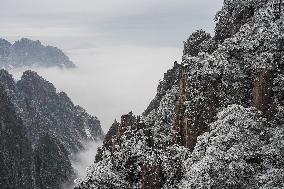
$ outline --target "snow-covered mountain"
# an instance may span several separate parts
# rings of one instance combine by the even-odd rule
[[[99,188],[127,189],[134,188],[150,189],[192,188],[284,188],[284,90],[284,64],[283,60],[284,52],[284,18],[283,5],[276,1],[265,0],[261,1],[247,0],[225,0],[222,8],[216,15],[217,22],[214,37],[202,30],[195,31],[184,44],[184,53],[182,62],[174,64],[173,68],[167,72],[158,87],[157,94],[142,116],[135,116],[131,113],[122,116],[120,123],[116,122],[112,125],[104,140],[104,144],[97,154],[95,163],[88,168],[87,176],[77,180],[76,189]]]
[[[17,41],[13,44],[4,39],[0,39],[0,68],[10,69],[18,67],[28,67],[32,66],[51,67],[70,68],[74,68],[75,64],[59,49],[55,47],[42,45],[40,41],[35,41],[25,38],[20,39],[22,40]]]
[[[99,119],[90,115],[81,107],[74,105],[67,95],[63,92],[57,92],[55,87],[49,82],[32,71],[28,71],[24,72],[21,79],[16,82],[10,74],[5,70],[0,70],[0,94],[1,99],[0,104],[0,148],[0,170],[2,171],[0,175],[0,184],[1,188],[41,188],[48,188],[61,189],[64,183],[72,182],[75,177],[74,171],[71,165],[71,155],[83,149],[83,142],[101,140],[104,136]]]

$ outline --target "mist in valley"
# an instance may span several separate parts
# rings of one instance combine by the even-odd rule
[[[76,179],[84,178],[87,174],[87,168],[94,162],[97,151],[98,148],[102,146],[102,141],[86,141],[82,143],[84,147],[84,150],[78,151],[80,152],[74,154],[71,156],[71,160],[72,166],[76,175]],[[75,183],[75,179],[74,182],[63,183],[63,186],[61,186],[65,189],[70,189],[74,188]]]
[[[81,151],[77,153],[72,156],[72,166],[74,169],[78,177],[79,178],[83,178],[85,177],[87,172],[86,171],[87,167],[91,165],[94,162],[96,153],[97,153],[97,149],[102,146],[102,142],[100,141],[90,141],[84,143],[84,150]]]
[[[14,69],[10,71],[16,79],[19,79],[24,71],[28,69],[32,69],[47,80],[55,85],[58,91],[65,91],[74,103],[74,104],[79,105],[86,109],[88,113],[99,118],[103,129],[106,133],[115,119],[120,120],[121,115],[132,111],[136,114],[140,114],[145,110],[152,99],[155,95],[157,86],[159,81],[167,70],[173,66],[174,61],[180,61],[182,50],[178,48],[152,48],[129,46],[120,46],[122,47],[104,48],[98,48],[74,50],[68,51],[67,54],[73,62],[78,66],[73,69],[47,68],[37,67],[29,67]]]

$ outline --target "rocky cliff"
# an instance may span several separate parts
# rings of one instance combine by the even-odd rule
[[[114,123],[102,148],[97,155],[96,162],[89,167],[87,177],[77,180],[77,189],[94,188],[184,188],[284,188],[284,152],[282,146],[284,142],[283,91],[283,76],[284,72],[283,61],[284,20],[283,13],[274,8],[279,6],[276,1],[253,1],[225,0],[222,9],[217,13],[215,33],[213,37],[202,30],[193,33],[184,44],[184,55],[180,64],[176,63],[164,76],[164,80],[160,82],[156,96],[142,116],[134,116],[130,113],[121,117],[121,123]]]
[[[58,93],[53,85],[32,71],[28,71],[24,72],[22,78],[16,82],[10,74],[5,70],[0,70],[0,76],[1,98],[0,105],[1,109],[0,120],[2,130],[0,139],[1,149],[0,170],[2,171],[0,175],[1,188],[50,188],[61,189],[64,184],[71,183],[75,177],[75,173],[71,165],[71,155],[83,149],[83,142],[101,140],[104,136],[98,118],[89,115],[83,108],[74,105],[67,95],[63,92]]]

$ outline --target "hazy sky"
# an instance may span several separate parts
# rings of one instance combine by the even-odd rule
[[[0,0],[0,37],[7,39],[12,42],[23,37],[40,40],[44,44],[56,46],[62,49],[79,68],[72,70],[44,69],[35,69],[44,77],[55,84],[58,90],[66,91],[73,101],[87,109],[90,114],[98,116],[102,123],[105,132],[115,118],[119,118],[121,114],[126,113],[132,110],[137,114],[141,113],[147,106],[155,94],[158,82],[166,71],[172,66],[174,60],[180,61],[182,52],[183,41],[196,29],[204,29],[212,34],[215,23],[213,19],[216,11],[220,9],[223,0],[102,0]],[[15,74],[19,75],[20,70],[15,70]]]

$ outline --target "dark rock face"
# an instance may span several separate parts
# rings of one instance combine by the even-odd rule
[[[187,147],[191,147],[191,139],[189,134],[188,125],[188,121],[189,121],[188,117],[186,113],[186,104],[189,99],[188,98],[188,79],[186,70],[183,67],[182,70],[179,86],[179,92],[178,96],[179,96],[178,100],[176,104],[175,111],[176,116],[174,121],[174,125],[173,125],[175,132],[176,130],[174,137],[174,142],[179,145]]]
[[[254,84],[252,106],[255,107],[260,110],[267,116],[271,116],[272,110],[272,105],[273,99],[272,101],[273,93],[273,89],[272,91],[273,85],[273,75],[270,70],[261,70],[258,77],[256,77]]]
[[[33,153],[31,145],[26,136],[21,120],[17,116],[13,106],[10,100],[3,87],[0,86],[0,148],[0,185],[2,189],[21,188],[26,189],[35,188],[34,172]]]
[[[217,23],[215,34],[212,38],[203,31],[199,31],[191,35],[185,44],[184,54],[181,64],[177,64],[165,74],[157,89],[157,95],[140,118],[134,117],[132,122],[130,113],[123,116],[121,122],[113,125],[105,146],[100,151],[100,156],[88,171],[87,177],[82,180],[78,180],[76,189],[99,188],[178,188],[182,189],[203,188],[283,188],[284,166],[283,160],[284,124],[284,89],[283,39],[284,17],[277,18],[271,10],[274,1],[253,1],[225,0],[223,9],[217,14]]]
[[[74,105],[67,95],[63,92],[57,93],[55,88],[52,84],[41,77],[36,72],[30,71],[24,72],[21,80],[15,82],[11,75],[5,70],[0,70],[0,94],[1,92],[0,111],[1,135],[0,142],[1,148],[0,173],[0,178],[1,188],[38,188],[42,189],[49,188],[54,188],[58,189],[63,188],[63,184],[70,184],[76,176],[71,165],[70,155],[84,148],[81,142],[88,141],[101,140],[104,135],[98,119],[88,114],[83,108]]]
[[[17,41],[13,44],[11,44],[7,41],[3,39],[0,39],[0,68],[9,69],[15,67],[36,66],[49,67],[72,68],[76,65],[71,61],[69,59],[61,50],[55,47],[42,45],[40,41],[35,41],[25,38],[20,39],[22,40]]]

